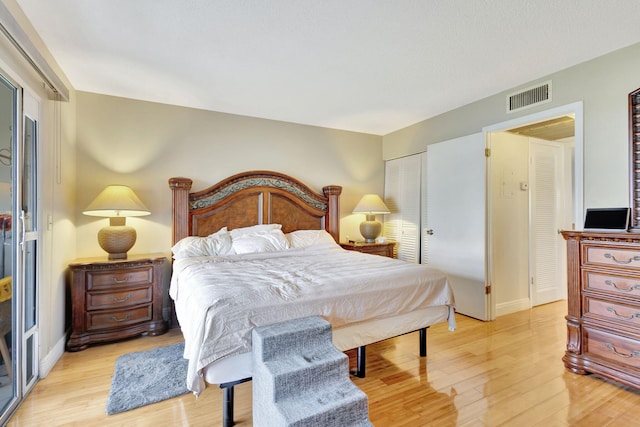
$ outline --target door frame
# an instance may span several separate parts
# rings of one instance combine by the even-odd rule
[[[42,100],[26,88],[22,88],[21,132],[20,141],[21,146],[20,157],[16,156],[16,162],[20,162],[17,168],[16,187],[18,191],[20,205],[24,205],[25,185],[24,178],[26,162],[31,160],[32,178],[35,192],[32,196],[36,211],[31,212],[31,226],[27,232],[23,223],[26,219],[21,217],[24,210],[20,210],[22,237],[16,243],[20,246],[16,251],[16,266],[19,270],[21,291],[21,301],[20,335],[21,367],[23,371],[21,376],[23,397],[29,393],[39,379],[39,369],[40,351],[39,332],[40,308],[41,298],[40,294],[43,251],[41,228],[42,224],[42,169],[40,165],[42,154]],[[35,131],[33,145],[31,154],[33,158],[27,159],[25,140],[26,136],[26,118],[31,119],[35,125]],[[33,275],[31,302],[34,310],[33,317],[33,325],[26,329],[26,317],[28,282]],[[28,242],[35,242],[35,263],[31,266],[35,271],[28,272],[26,248]],[[31,338],[32,352],[28,353],[26,343]]]
[[[485,148],[491,150],[490,134],[494,132],[500,132],[522,126],[547,120],[564,115],[574,114],[575,139],[573,179],[574,183],[573,206],[573,218],[574,228],[582,222],[584,201],[583,186],[584,154],[583,115],[583,102],[579,101],[506,121],[483,127],[483,131],[485,138]],[[487,283],[493,286],[493,270],[492,243],[491,239],[492,233],[491,220],[492,210],[490,181],[492,174],[490,156],[486,157],[486,177],[487,181],[486,202],[486,264]],[[496,314],[494,292],[489,294],[489,319],[494,321]]]

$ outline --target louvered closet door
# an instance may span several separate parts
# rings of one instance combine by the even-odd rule
[[[427,205],[428,201],[428,187],[427,183],[428,175],[428,152],[421,153],[421,173],[422,177],[421,182],[421,221],[420,226],[421,234],[420,257],[420,262],[427,265],[429,262],[429,243],[430,231],[428,227],[429,222],[428,219],[428,209]]]
[[[561,261],[565,250],[564,241],[558,230],[566,228],[562,221],[563,203],[567,196],[563,191],[564,187],[563,182],[563,148],[560,144],[531,138],[530,143],[531,166],[530,170],[531,212],[530,262],[531,268],[531,293],[533,306],[549,303],[563,298],[565,291],[563,277],[564,265]]]
[[[419,154],[387,161],[385,165],[385,201],[391,212],[391,214],[385,216],[384,235],[390,239],[398,242],[396,247],[398,259],[416,263],[420,263],[420,193],[421,171],[421,158]]]

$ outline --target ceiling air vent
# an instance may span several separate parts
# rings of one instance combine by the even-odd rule
[[[511,94],[507,96],[507,114],[537,105],[543,104],[551,101],[551,80],[542,84],[522,90],[516,93]]]

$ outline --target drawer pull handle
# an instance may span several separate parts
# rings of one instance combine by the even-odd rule
[[[114,296],[110,296],[111,300],[118,303],[121,303],[126,301],[132,297],[132,295],[130,292],[127,296],[121,299],[119,299]]]
[[[127,313],[125,316],[125,317],[119,319],[115,316],[111,316],[110,319],[116,322],[122,322],[127,320],[131,317],[131,313]]]
[[[615,258],[615,256],[609,253],[605,253],[604,256],[606,258],[611,259],[615,262],[619,264],[629,264],[634,261],[640,261],[640,256],[636,256],[632,257],[625,261],[626,260],[619,260]]]
[[[112,282],[117,283],[124,283],[129,281],[132,277],[132,275],[130,274],[128,275],[122,279],[118,279],[116,276],[112,276]]]
[[[626,292],[631,292],[631,291],[640,289],[640,284],[637,284],[632,286],[628,288],[619,287],[614,281],[608,279],[603,282],[607,285],[612,286],[618,290]]]
[[[625,358],[631,358],[635,356],[640,356],[640,351],[634,351],[630,353],[624,354],[626,353],[621,353],[616,350],[613,344],[607,343],[605,343],[605,346],[611,350],[612,352],[618,356]]]
[[[636,317],[640,317],[640,314],[636,313],[637,314],[626,315],[622,315],[618,313],[614,307],[607,307],[606,310],[612,313],[617,317],[631,320],[632,319]]]

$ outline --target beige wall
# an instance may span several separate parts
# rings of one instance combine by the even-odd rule
[[[556,107],[582,101],[584,106],[584,207],[625,206],[629,205],[628,186],[628,114],[627,110],[628,94],[640,86],[640,43],[528,83],[523,83],[522,87],[552,79],[552,102],[517,113],[506,114],[506,95],[514,92],[516,88],[462,107],[387,135],[383,136],[383,158],[388,159],[424,151],[429,144],[479,132],[485,127]]]
[[[80,213],[107,184],[129,184],[151,211],[151,216],[127,219],[138,231],[138,240],[132,251],[137,253],[158,252],[170,254],[171,238],[171,196],[167,182],[170,177],[183,176],[194,179],[193,190],[199,190],[235,173],[259,169],[274,170],[293,176],[320,193],[323,186],[332,184],[344,186],[341,201],[341,236],[359,236],[358,225],[365,217],[349,213],[362,195],[369,192],[383,193],[384,163],[382,159],[382,138],[377,136],[206,111],[82,92],[78,92],[77,125],[77,204],[76,208],[77,246],[79,256],[104,255],[96,240],[97,231],[108,223],[106,219],[85,216]]]
[[[41,182],[44,207],[41,220],[45,259],[41,262],[45,264],[40,280],[42,287],[40,295],[40,359],[45,361],[41,364],[41,374],[47,374],[64,350],[67,329],[70,325],[70,308],[66,303],[69,297],[66,275],[67,266],[76,256],[76,229],[75,225],[76,171],[75,165],[76,147],[76,113],[75,92],[71,89],[69,102],[46,101],[43,107],[44,112],[43,141],[42,140],[44,169]],[[51,225],[46,224],[51,219]]]

